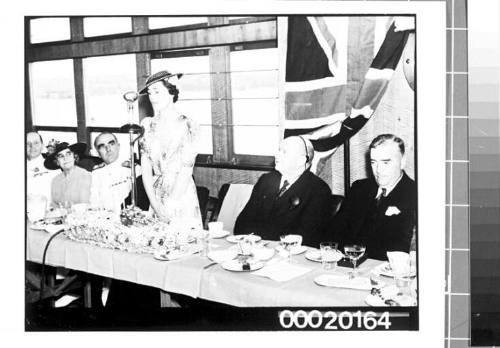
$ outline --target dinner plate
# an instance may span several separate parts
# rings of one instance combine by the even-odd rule
[[[198,245],[189,245],[187,248],[183,249],[176,249],[168,251],[162,250],[155,251],[153,255],[155,259],[162,261],[170,261],[179,259],[183,257],[191,255],[200,251],[202,247]]]
[[[311,261],[316,262],[322,262],[321,253],[319,250],[310,250],[305,254],[305,258]],[[337,252],[337,261],[339,261],[344,256],[339,252]]]
[[[291,250],[291,254],[294,255],[298,255],[304,253],[307,249],[307,247],[302,245],[294,247]],[[277,245],[279,246],[276,246],[276,251],[277,249],[278,253],[286,252],[282,246],[281,245]]]
[[[207,255],[208,258],[212,261],[219,263],[227,262],[236,258],[238,254],[236,250],[230,249],[226,249],[224,250],[220,250],[210,251]]]
[[[230,232],[226,230],[222,230],[220,231],[209,231],[209,238],[216,239],[225,237],[229,235],[230,233]]]
[[[164,250],[160,251],[156,251],[153,255],[155,259],[162,261],[170,261],[178,259],[184,256],[188,255],[188,253],[180,251],[181,250],[174,250],[169,252],[165,252]]]
[[[231,235],[226,238],[227,241],[231,243],[237,243],[244,240],[245,239],[252,242],[258,242],[262,239],[260,236],[252,234],[243,234],[241,235]]]
[[[365,299],[365,301],[368,305],[377,307],[400,306],[416,306],[417,302],[415,298],[407,295],[397,295],[398,289],[394,286],[390,286],[381,289],[381,295],[373,294],[368,295]]]
[[[58,232],[67,228],[67,226],[63,224],[53,224],[42,221],[40,222],[32,223],[30,227],[34,230],[41,230],[46,231],[51,234]]]
[[[384,263],[378,266],[374,271],[379,274],[387,277],[394,278],[394,274],[389,262],[384,262]],[[415,277],[416,275],[416,270],[412,270],[410,277]]]
[[[260,261],[250,260],[249,263],[249,269],[245,269],[243,268],[243,264],[238,260],[233,260],[222,263],[222,267],[227,270],[231,271],[240,272],[247,272],[254,271],[260,269],[264,267],[264,263]]]
[[[314,282],[319,285],[327,287],[346,288],[350,289],[363,290],[371,290],[371,284],[369,279],[364,277],[349,278],[347,275],[326,274],[322,274],[314,279]]]

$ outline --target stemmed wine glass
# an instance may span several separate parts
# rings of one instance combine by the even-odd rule
[[[286,252],[286,257],[288,262],[291,262],[292,250],[298,243],[298,241],[294,239],[287,235],[283,235],[281,236],[280,237],[280,244],[285,252]]]
[[[356,268],[357,260],[363,256],[365,252],[366,248],[364,245],[354,244],[350,244],[352,245],[346,245],[344,248],[345,253],[349,258],[353,264],[353,271],[349,273],[349,278],[352,279],[356,277]]]

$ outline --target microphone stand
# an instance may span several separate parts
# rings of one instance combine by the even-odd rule
[[[134,103],[139,97],[138,93],[134,91],[129,91],[124,94],[123,97],[127,102],[127,111],[129,115],[129,123],[126,124],[120,127],[120,131],[129,133],[130,160],[131,175],[132,187],[131,195],[132,201],[132,208],[135,208],[137,205],[137,189],[135,169],[134,149],[134,145],[144,134],[144,128],[137,124],[132,124],[133,115]],[[134,134],[139,134],[135,139],[134,138]]]

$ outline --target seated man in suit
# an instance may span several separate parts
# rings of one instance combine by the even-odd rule
[[[381,260],[387,260],[386,251],[400,251],[409,252],[415,222],[417,189],[415,182],[406,175],[404,169],[406,162],[404,141],[392,134],[383,134],[376,137],[369,146],[371,165],[373,177],[354,182],[339,212],[334,218],[331,228],[333,239],[337,240],[343,245],[350,243],[358,243],[366,245],[366,253],[368,257]]]
[[[276,170],[262,175],[254,187],[249,201],[236,220],[234,231],[237,234],[255,233],[265,239],[278,241],[281,235],[290,234],[298,234],[303,236],[303,244],[318,247],[323,238],[324,231],[330,211],[331,190],[327,184],[318,177],[309,171],[314,153],[313,147],[310,141],[298,136],[285,138],[281,145],[279,153],[276,157]]]

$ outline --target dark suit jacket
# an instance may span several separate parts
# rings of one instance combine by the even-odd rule
[[[365,244],[368,257],[383,260],[387,260],[386,251],[409,251],[415,221],[417,192],[415,182],[403,172],[403,177],[393,190],[381,202],[377,209],[375,202],[378,186],[373,178],[361,180],[354,182],[339,213],[334,217],[330,233],[331,238],[339,241],[342,246],[349,243],[360,243]],[[388,212],[400,210],[400,213],[389,216],[387,214],[389,207],[393,207]]]
[[[331,191],[328,185],[318,177],[307,170],[287,189],[281,197],[277,198],[281,177],[280,172],[274,171],[262,175],[254,187],[249,201],[238,217],[235,224],[234,233],[239,234],[255,233],[264,239],[273,240],[279,240],[280,236],[286,234],[298,234],[303,236],[303,244],[317,247],[323,239],[325,226],[328,222],[331,206],[330,202],[331,196]]]

